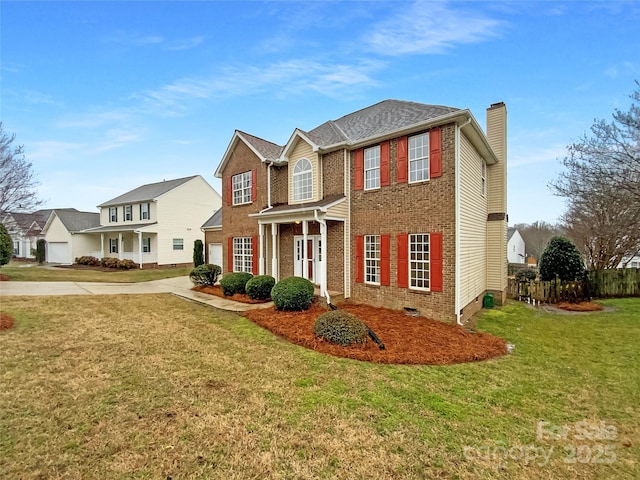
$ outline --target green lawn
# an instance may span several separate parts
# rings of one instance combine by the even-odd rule
[[[640,298],[602,301],[610,311],[576,315],[551,314],[515,303],[486,312],[477,327],[505,338],[516,347],[511,355],[485,362],[440,367],[378,365],[330,357],[289,344],[240,317],[166,295],[105,297],[2,297],[0,309],[16,318],[17,328],[0,333],[0,478],[83,478],[358,479],[420,478],[475,479],[589,479],[640,478]]]
[[[42,266],[35,263],[13,261],[0,269],[0,274],[8,275],[11,281],[67,281],[90,282],[120,282],[124,283],[149,281],[188,275],[192,267],[182,268],[157,268],[137,269],[108,272],[93,270],[80,270],[65,268]]]

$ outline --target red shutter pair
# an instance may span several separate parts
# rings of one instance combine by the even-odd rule
[[[429,239],[430,259],[430,290],[434,292],[443,292],[443,250],[442,233],[438,232],[436,233],[430,233]],[[398,287],[403,288],[408,288],[409,275],[408,270],[408,233],[402,233],[397,236],[397,279]]]
[[[259,275],[259,243],[258,236],[252,236],[252,275]],[[233,239],[233,237],[228,237],[227,264],[227,272],[229,273],[234,271]]]
[[[390,286],[390,235],[380,235],[380,246],[381,250],[380,255],[380,284],[384,286]],[[358,283],[364,283],[364,236],[361,235],[356,236],[355,273],[355,281]]]
[[[226,202],[228,206],[233,206],[233,177],[229,176],[226,180]],[[254,202],[257,200],[257,170],[253,169],[251,172],[251,177],[252,181],[251,188],[251,201]]]
[[[380,143],[380,186],[386,186],[390,185],[390,145],[388,141]],[[354,190],[364,190],[364,149],[361,148],[355,151],[354,170],[355,168],[355,181]]]
[[[430,148],[429,157],[429,178],[436,178],[442,176],[442,135],[441,128],[434,128],[429,133],[429,144]],[[404,136],[397,139],[397,183],[406,183],[408,180],[408,137]]]

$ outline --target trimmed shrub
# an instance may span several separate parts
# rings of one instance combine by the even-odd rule
[[[0,266],[7,264],[10,260],[13,254],[13,243],[11,238],[9,234],[4,225],[0,223]]]
[[[139,265],[131,260],[127,259],[120,260],[114,257],[105,257],[100,260],[100,265],[105,268],[109,268],[127,270],[140,267]]]
[[[101,265],[101,261],[97,258],[92,256],[80,256],[82,257],[77,257],[74,261],[74,263],[81,265],[95,266],[99,266]]]
[[[584,278],[585,270],[583,258],[574,244],[566,238],[557,236],[550,240],[540,258],[539,265],[540,278],[544,281],[554,280],[558,276],[561,280],[566,281],[582,280]]]
[[[245,287],[247,295],[252,299],[257,300],[265,300],[271,297],[271,292],[275,284],[275,278],[269,275],[260,275],[252,277],[247,283]]]
[[[204,264],[195,268],[190,272],[189,277],[192,282],[196,285],[201,286],[213,286],[217,282],[218,278],[221,273],[221,267],[217,265],[211,264]]]
[[[124,270],[134,269],[135,268],[139,268],[139,265],[133,261],[129,259],[122,259],[124,260],[119,260],[117,268]]]
[[[194,267],[199,267],[205,263],[204,258],[204,249],[202,240],[198,239],[194,240],[193,259]]]
[[[46,256],[46,243],[44,239],[38,239],[36,243],[36,252],[35,256],[36,260],[39,264],[43,264],[45,262]]]
[[[537,275],[536,270],[532,268],[524,268],[515,273],[515,279],[519,282],[535,280],[535,279]]]
[[[231,296],[237,293],[242,294],[246,294],[246,284],[253,276],[252,274],[245,272],[233,272],[225,275],[223,277],[220,281],[220,285],[225,296]]]
[[[271,292],[271,297],[275,305],[278,310],[292,310],[296,311],[308,309],[312,302],[314,293],[314,288],[312,283],[308,280],[301,277],[288,277],[276,283]]]
[[[344,346],[347,346],[353,343],[366,343],[368,334],[365,324],[353,315],[343,310],[337,310],[324,313],[319,316],[314,325],[314,333],[318,336],[332,343]]]

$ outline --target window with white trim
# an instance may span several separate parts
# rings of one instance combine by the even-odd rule
[[[313,189],[312,178],[312,167],[311,163],[308,159],[304,158],[297,162],[294,168],[292,181],[293,183],[293,197],[294,201],[308,200],[312,198]]]
[[[149,220],[150,218],[150,203],[144,203],[140,204],[140,220]]]
[[[173,250],[184,250],[184,239],[182,238],[173,238]]]
[[[485,159],[480,159],[481,163],[481,193],[483,197],[486,195],[486,164],[484,160]]]
[[[429,252],[429,234],[421,233],[423,234],[409,234],[409,284],[410,288],[422,290],[429,290],[430,257]]]
[[[365,235],[364,240],[364,253],[365,283],[380,285],[380,235]]]
[[[119,242],[118,238],[110,238],[109,241],[109,252],[112,253],[118,253],[118,246]]]
[[[380,147],[379,145],[371,147],[364,150],[364,170],[365,190],[375,189],[380,187]]]
[[[252,172],[250,171],[232,176],[232,191],[233,205],[237,205],[249,203],[251,202],[252,185]]]
[[[132,209],[132,205],[126,205],[123,207],[124,215],[124,220],[127,221],[132,221],[133,219]]]
[[[109,221],[110,223],[114,223],[118,221],[117,208],[118,207],[109,207]]]
[[[252,237],[233,237],[233,260],[234,272],[245,272],[252,273],[253,269],[253,258]]]
[[[142,239],[142,249],[143,253],[150,253],[151,251],[151,238],[149,237],[147,237]]]
[[[18,241],[14,241],[13,244],[13,253],[14,255],[19,256],[20,254],[20,242]]]
[[[423,181],[429,179],[429,134],[427,133],[422,134],[409,137],[408,143],[409,169],[409,183],[414,183]]]

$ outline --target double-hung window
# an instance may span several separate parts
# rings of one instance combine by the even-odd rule
[[[367,283],[378,285],[380,284],[380,235],[364,235],[364,253],[365,281]]]
[[[150,218],[150,203],[144,203],[140,204],[140,220],[149,220]]]
[[[365,190],[376,189],[380,187],[380,147],[379,145],[371,147],[364,150],[364,184]]]
[[[253,273],[253,260],[252,237],[233,237],[233,272],[244,272]]]
[[[118,207],[109,207],[109,221],[110,223],[114,223],[118,221],[117,208]]]
[[[429,234],[409,234],[409,287],[421,290],[429,290],[430,284],[429,285],[430,261]]]
[[[131,221],[133,220],[132,205],[126,205],[123,207],[124,211],[124,220],[127,221]]]
[[[232,176],[232,193],[233,205],[239,205],[249,203],[251,202],[252,194],[252,172],[250,171]]]
[[[308,159],[304,158],[296,163],[293,173],[293,197],[294,201],[300,201],[312,199],[312,167],[311,163]]]
[[[420,182],[429,179],[429,134],[427,133],[422,134],[409,137],[408,145],[409,163],[409,182],[411,183]]]
[[[182,238],[173,238],[173,250],[183,250],[184,248],[184,239]]]
[[[110,238],[109,241],[109,252],[112,253],[118,253],[118,245],[119,241],[118,238]]]
[[[151,251],[151,238],[149,237],[147,237],[142,239],[142,249],[143,253],[150,253]]]

